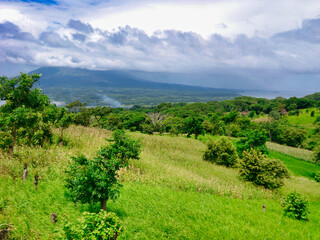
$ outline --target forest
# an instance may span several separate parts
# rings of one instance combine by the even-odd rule
[[[88,107],[86,102],[72,101],[62,107],[56,106],[40,89],[32,87],[40,80],[40,75],[23,73],[14,78],[0,77],[0,99],[6,102],[0,108],[0,226],[0,239],[319,239],[320,205],[320,92],[300,98],[292,97],[287,99],[279,97],[272,100],[242,96],[230,100],[189,103],[172,103],[166,102],[150,107],[135,105],[130,108],[104,106]]]

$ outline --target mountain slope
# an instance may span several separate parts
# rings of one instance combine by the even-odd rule
[[[146,74],[138,74],[133,71],[110,70],[106,71],[82,69],[63,67],[43,67],[31,72],[42,74],[39,82],[36,86],[41,88],[52,100],[59,101],[66,103],[77,100],[88,103],[90,105],[109,105],[113,106],[126,105],[156,105],[162,102],[202,102],[231,99],[239,95],[236,90],[216,88],[212,88],[160,82],[155,82],[162,77],[161,73],[153,72]],[[121,103],[115,105],[111,104],[110,97]]]
[[[215,88],[209,88],[179,84],[161,83],[152,81],[152,79],[156,79],[160,73],[149,73],[148,79],[138,76],[132,72],[128,71],[110,70],[105,71],[63,67],[43,67],[31,72],[43,74],[42,75],[40,82],[41,87],[99,87],[122,88],[132,88],[155,89],[181,90],[196,91],[201,91],[230,92],[235,93],[235,90]]]

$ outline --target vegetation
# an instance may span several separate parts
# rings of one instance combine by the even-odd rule
[[[284,179],[289,177],[289,173],[286,167],[278,160],[272,159],[268,159],[258,150],[252,149],[249,151],[244,151],[243,156],[240,166],[240,174],[245,180],[250,181],[258,185],[263,186],[268,189],[273,189],[278,188],[284,185]]]
[[[108,213],[102,210],[98,213],[94,213],[84,212],[81,219],[75,223],[71,223],[67,221],[64,224],[63,228],[67,239],[95,239],[99,240],[106,239],[116,239],[121,232],[122,228],[120,224],[120,220],[115,213]]]
[[[123,131],[118,130],[113,133],[113,144],[102,148],[98,153],[96,157],[92,159],[88,159],[83,155],[76,157],[72,157],[73,162],[71,163],[66,171],[67,176],[66,179],[66,187],[68,190],[67,195],[75,202],[79,201],[82,203],[93,203],[97,201],[101,203],[101,209],[107,211],[107,201],[110,199],[116,199],[119,194],[119,187],[121,186],[118,181],[119,176],[118,175],[119,170],[126,165],[129,159],[138,159],[140,145],[135,141],[127,137]]]
[[[300,220],[308,220],[307,217],[309,213],[308,206],[308,201],[301,196],[301,194],[294,192],[290,193],[289,193],[285,199],[283,204],[284,206],[284,212],[286,216]]]
[[[319,115],[319,99],[317,94],[299,98],[265,100],[257,98],[241,97],[229,101],[187,104],[183,103],[162,103],[155,107],[134,106],[130,108],[89,107],[77,100],[63,108],[55,106],[40,90],[32,87],[40,76],[22,74],[14,79],[1,78],[0,97],[7,102],[0,109],[0,190],[0,237],[15,239],[72,239],[76,238],[115,239],[121,231],[120,239],[198,239],[202,237],[224,239],[287,239],[320,238],[318,227],[320,219],[320,190],[318,181],[320,168],[317,158],[320,128],[316,120]],[[296,219],[307,220],[311,222],[295,221],[283,215],[282,198],[286,215]],[[238,159],[236,146],[242,158]]]
[[[228,138],[224,137],[221,138],[210,142],[209,142],[207,146],[207,150],[205,152],[203,156],[203,159],[217,164],[219,165],[223,165],[227,167],[232,167],[237,165],[238,161],[238,155],[236,149],[233,144]]]

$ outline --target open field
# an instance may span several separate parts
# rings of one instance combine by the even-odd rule
[[[284,187],[275,191],[270,191],[239,179],[238,169],[228,169],[202,160],[202,154],[206,147],[202,141],[180,137],[158,136],[130,133],[135,139],[141,139],[142,145],[141,160],[130,161],[130,167],[120,172],[123,183],[119,199],[114,202],[108,202],[108,209],[117,213],[123,222],[124,231],[118,239],[306,239],[320,239],[320,184],[311,179],[310,174],[318,168],[315,164],[290,157],[282,153],[271,151],[270,156],[282,160],[293,174]],[[66,138],[69,142],[68,146],[53,145],[46,149],[32,149],[19,147],[17,152],[20,158],[10,160],[5,155],[1,155],[0,187],[2,191],[0,198],[0,226],[10,226],[13,239],[63,239],[62,218],[67,217],[71,220],[79,217],[83,211],[98,211],[99,203],[93,206],[74,204],[65,198],[63,183],[65,167],[72,155],[83,154],[92,157],[99,148],[106,143],[105,138],[110,136],[110,132],[96,128],[72,127],[66,131]],[[285,217],[281,206],[282,196],[296,189],[310,200],[310,222],[302,222]],[[29,162],[29,178],[24,184],[21,179],[23,162]],[[33,175],[38,172],[41,177],[37,192],[33,186]],[[50,216],[52,212],[57,213],[59,221],[55,226],[50,223]],[[262,211],[262,205],[266,205],[266,212]]]

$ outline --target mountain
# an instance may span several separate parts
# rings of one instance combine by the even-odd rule
[[[103,105],[106,100],[112,98],[126,105],[155,105],[164,102],[203,102],[215,100],[221,100],[230,99],[240,95],[234,90],[218,88],[214,88],[159,82],[153,80],[158,80],[162,77],[161,73],[153,72],[143,72],[112,70],[103,71],[64,67],[43,67],[30,72],[42,74],[38,85],[52,99],[56,101],[61,101],[65,103],[76,100],[85,101],[92,105]]]
[[[158,79],[162,73],[154,72],[148,73],[148,75],[144,77],[137,74],[137,72],[114,70],[109,70],[105,71],[99,70],[92,70],[76,68],[62,67],[42,67],[31,72],[42,74],[40,82],[41,87],[47,88],[48,87],[100,87],[115,88],[131,88],[154,89],[180,90],[197,91],[231,92],[235,94],[235,90],[216,88],[211,88],[178,84],[163,83],[152,81],[152,79]],[[145,72],[140,72],[141,75]]]

